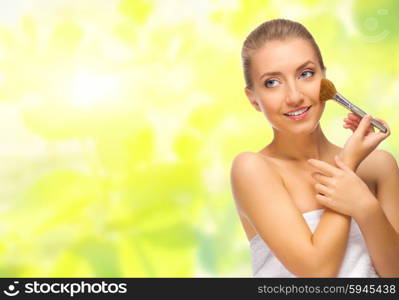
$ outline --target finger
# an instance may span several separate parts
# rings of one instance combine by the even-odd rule
[[[356,119],[348,117],[346,118],[345,118],[348,122],[352,122],[357,124],[360,123],[360,119]]]
[[[347,118],[345,119],[344,120],[345,124],[352,126],[356,128],[359,126],[359,122],[357,121],[355,121]]]
[[[376,120],[383,124],[383,125],[388,127],[389,126],[386,121],[382,120],[384,119],[377,118],[373,118]]]
[[[330,184],[331,177],[325,175],[321,173],[315,172],[316,173],[312,173],[312,176],[317,182],[326,186],[329,186]]]
[[[361,118],[355,114],[353,113],[349,113],[348,116],[348,118],[354,121],[359,121],[360,123]]]
[[[326,195],[317,194],[316,197],[317,200],[323,205],[333,210],[334,210],[335,206],[334,203],[335,202],[330,199],[331,198],[324,196]]]
[[[355,121],[348,120],[344,122],[349,125],[351,125],[357,127],[358,127],[359,123],[353,122]]]
[[[351,127],[352,131],[357,129],[359,125],[359,122],[357,121],[349,120],[344,121]],[[367,130],[366,132],[368,131],[375,132],[374,126],[370,124],[370,125]]]
[[[338,169],[335,167],[326,162],[320,160],[314,159],[309,159],[308,162],[310,164],[314,167],[321,171],[324,175],[330,176],[337,175],[338,173]]]
[[[363,117],[359,124],[359,125],[356,130],[355,133],[361,136],[367,135],[366,134],[370,126],[371,116],[369,115],[367,115]]]
[[[345,120],[347,120],[347,122],[351,122],[355,124],[359,124],[360,123],[360,119],[358,118],[354,119],[356,118],[352,118],[348,116]]]
[[[316,198],[321,202],[324,203],[328,201],[326,196],[321,194],[316,194]]]
[[[387,131],[385,133],[381,131],[378,129],[376,133],[373,136],[373,138],[375,138],[377,142],[380,142],[389,136],[391,133],[389,126],[385,121],[380,119],[375,119],[377,120],[383,124],[387,129]]]
[[[360,123],[355,121],[354,121],[347,118],[345,119],[344,120],[345,124],[359,125],[358,124]]]
[[[355,125],[351,125],[351,129],[354,133],[358,127],[358,125],[354,126]]]
[[[321,183],[316,183],[314,186],[317,193],[320,193],[326,196],[329,196],[330,194],[330,189],[324,185],[320,184]]]
[[[384,120],[377,118],[373,118],[382,124],[388,129],[386,133],[383,133],[384,136],[387,135],[391,134],[390,133],[390,129],[388,124]]]
[[[343,127],[347,129],[349,129],[354,132],[356,128],[352,127],[354,126],[349,126],[344,124]]]
[[[374,133],[375,131],[375,130],[374,126],[370,126],[370,131]]]

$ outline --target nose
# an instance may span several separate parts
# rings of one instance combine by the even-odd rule
[[[287,89],[286,101],[288,105],[293,106],[295,107],[300,105],[303,101],[303,95],[296,85],[296,83],[289,83],[287,86],[288,91]]]

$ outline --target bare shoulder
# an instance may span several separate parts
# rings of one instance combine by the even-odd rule
[[[234,198],[237,204],[237,208],[242,212],[242,202],[252,197],[247,197],[247,195],[252,193],[259,186],[265,187],[271,185],[267,184],[271,182],[279,183],[279,176],[266,156],[252,152],[242,152],[236,156],[233,160],[230,173],[232,190]]]
[[[393,155],[389,152],[385,150],[381,149],[376,149],[362,162],[359,168],[359,170],[361,166],[363,172],[372,178],[375,182],[379,182],[383,178],[389,173],[393,172],[398,169],[397,161]]]
[[[252,152],[242,152],[233,159],[231,169],[231,180],[238,180],[250,177],[255,176],[262,174],[263,176],[267,175],[272,176],[279,176],[270,160],[264,155],[258,153]]]
[[[370,170],[370,172],[374,172],[376,177],[377,189],[377,197],[386,216],[393,227],[399,234],[399,169],[395,157],[387,151],[383,150],[380,150],[373,154]]]
[[[253,168],[260,168],[271,167],[271,165],[267,157],[258,153],[252,152],[242,152],[236,156],[233,160],[232,167],[232,172],[237,171],[237,169],[246,168],[244,169]]]
[[[375,164],[376,163],[381,163],[385,165],[388,164],[388,165],[395,164],[396,164],[396,160],[394,156],[389,152],[386,150],[380,149],[376,149],[370,154],[370,158],[372,158]]]
[[[231,185],[234,199],[240,212],[245,214],[242,208],[250,204],[255,198],[259,199],[254,195],[260,195],[265,196],[266,192],[272,189],[271,185],[275,186],[279,185],[283,186],[282,180],[270,161],[265,155],[253,152],[242,152],[235,157],[232,164],[230,173]],[[264,200],[270,197],[263,197]]]

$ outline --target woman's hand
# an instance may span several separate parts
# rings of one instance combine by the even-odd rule
[[[356,170],[357,166],[386,138],[390,135],[390,131],[389,127],[386,122],[380,119],[376,118],[375,119],[383,124],[388,129],[386,133],[380,131],[376,132],[374,128],[371,124],[371,116],[367,115],[361,119],[361,118],[350,112],[347,119],[344,119],[345,123],[343,127],[352,130],[353,132],[352,136],[346,142],[340,155],[341,159],[346,162],[351,162],[352,166]]]
[[[313,159],[308,160],[309,163],[319,171],[311,174],[315,181],[316,199],[323,205],[339,213],[350,216],[356,219],[358,214],[363,212],[372,204],[377,201],[365,183],[337,156],[335,156],[335,161],[338,167],[335,167],[324,161]]]

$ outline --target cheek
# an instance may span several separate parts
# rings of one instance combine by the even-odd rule
[[[321,102],[320,105],[320,115],[322,115],[324,111],[325,107],[325,102]]]
[[[312,101],[316,102],[320,102],[319,98],[320,94],[320,82],[316,81],[314,82],[311,83],[313,84],[309,84],[304,87],[304,90],[303,90],[307,97],[311,99]]]
[[[284,102],[284,89],[280,87],[281,88],[277,88],[263,89],[260,95],[261,101],[266,109],[267,108],[274,110],[279,108],[279,105]]]
[[[271,115],[274,114],[279,111],[280,107],[279,106],[281,103],[281,97],[277,94],[279,93],[265,93],[262,97],[260,104],[263,112],[267,115]]]
[[[281,111],[281,105],[280,107],[281,100],[271,97],[270,96],[267,100],[263,100],[261,103],[261,108],[264,115],[271,125],[275,124],[276,121],[279,117],[279,115]]]

